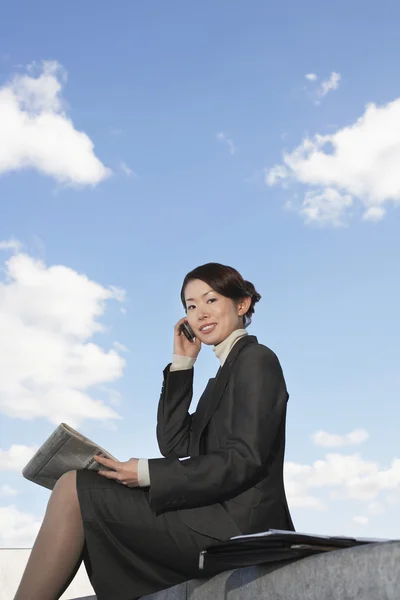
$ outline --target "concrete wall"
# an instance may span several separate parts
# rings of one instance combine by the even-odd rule
[[[207,580],[195,580],[146,597],[141,600],[302,600],[400,600],[400,542],[388,542],[332,552],[299,560],[274,570],[266,566],[253,567],[226,572]],[[95,600],[95,595],[84,599]]]

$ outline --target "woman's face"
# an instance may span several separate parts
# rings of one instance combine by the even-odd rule
[[[243,327],[243,321],[242,317],[247,311],[251,302],[250,298],[246,298],[240,301],[236,302],[216,292],[206,283],[200,280],[193,280],[188,283],[185,289],[185,297],[187,312],[187,319],[197,338],[203,343],[207,345],[217,345],[225,339],[235,330]]]

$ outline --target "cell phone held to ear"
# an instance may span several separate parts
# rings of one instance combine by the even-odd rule
[[[195,335],[192,329],[188,323],[187,322],[183,322],[180,327],[181,331],[185,336],[191,343],[194,343],[195,339]]]

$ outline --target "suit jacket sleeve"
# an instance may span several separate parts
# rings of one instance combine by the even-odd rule
[[[188,411],[191,403],[193,392],[193,381],[194,371],[193,367],[189,369],[174,371],[170,372],[170,365],[168,365],[164,371],[164,378],[163,385],[158,407],[157,418],[157,427],[156,431],[159,448],[161,453],[164,457],[177,458],[182,458],[188,456],[189,450],[191,422],[192,418]]]
[[[228,399],[231,406],[225,407],[227,420],[226,427],[227,435],[220,441],[221,447],[216,451],[181,461],[171,458],[149,460],[150,477],[152,484],[150,491],[150,503],[153,510],[158,514],[168,510],[193,508],[223,501],[233,497],[253,486],[265,475],[265,471],[282,420],[285,416],[288,396],[282,371],[276,355],[265,346],[254,344],[243,349],[236,359],[230,376],[232,380]]]

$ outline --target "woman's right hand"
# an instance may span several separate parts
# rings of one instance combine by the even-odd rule
[[[196,337],[194,342],[190,342],[183,333],[180,328],[183,323],[188,321],[186,317],[185,317],[178,321],[174,328],[174,336],[173,353],[176,354],[193,358],[197,358],[198,355],[201,349],[201,341]]]

